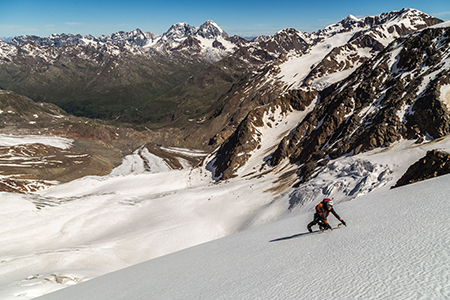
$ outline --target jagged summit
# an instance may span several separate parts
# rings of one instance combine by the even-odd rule
[[[362,20],[361,19],[351,14],[350,14],[343,20],[346,21],[344,20],[348,21],[355,22]]]
[[[228,35],[218,24],[211,20],[209,20],[197,28],[197,34],[205,38],[210,39],[220,37],[228,37]]]
[[[182,23],[177,23],[171,26],[168,31],[163,34],[161,38],[169,40],[178,41],[179,39],[183,39],[191,35],[194,35],[196,31],[196,28],[184,22]]]
[[[335,34],[336,32],[349,31],[359,28],[367,29],[382,25],[389,27],[397,25],[396,31],[400,31],[403,26],[407,28],[411,27],[430,26],[435,18],[425,13],[415,9],[407,8],[401,9],[403,10],[388,12],[373,16],[367,16],[363,18],[359,18],[352,15],[351,14],[342,20],[312,34],[320,35],[326,35]]]
[[[347,25],[345,26],[349,26],[356,23],[361,21],[361,19],[355,16],[350,14],[346,18],[341,21],[341,23]]]
[[[172,25],[170,29],[165,33],[162,36],[158,43],[157,47],[162,48],[173,48],[177,47],[186,39],[191,37],[194,38],[201,38],[209,40],[224,39],[228,39],[229,37],[227,33],[218,25],[213,21],[209,20],[204,23],[198,27],[192,26],[186,23],[179,23]]]

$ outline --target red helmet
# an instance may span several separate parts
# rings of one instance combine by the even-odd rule
[[[334,204],[334,203],[331,199],[327,198],[326,197],[323,201],[325,205],[326,204],[328,207],[332,207]]]

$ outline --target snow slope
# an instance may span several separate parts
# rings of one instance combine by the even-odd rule
[[[338,34],[328,38],[314,46],[307,54],[299,56],[291,56],[287,61],[280,65],[280,72],[277,76],[276,79],[282,80],[286,85],[293,89],[299,88],[305,78],[310,72],[312,66],[323,60],[332,49],[347,44],[355,33],[356,32],[346,32],[348,33]],[[354,69],[350,70],[350,71],[339,74],[335,74],[335,78],[332,79],[338,81],[349,75]]]
[[[276,172],[247,175],[216,184],[204,164],[201,168],[166,171],[162,160],[147,153],[136,153],[126,158],[123,165],[115,170],[111,175],[100,177],[91,176],[60,185],[32,195],[1,193],[0,228],[0,299],[30,299],[111,272],[197,245],[251,229],[270,222],[297,214],[305,214],[303,223],[293,226],[294,230],[303,231],[315,203],[325,196],[333,197],[344,206],[358,202],[360,196],[379,191],[388,191],[409,165],[425,155],[426,151],[431,149],[450,150],[450,138],[417,145],[409,141],[403,141],[389,149],[381,149],[351,157],[344,157],[331,162],[316,174],[311,181],[297,189],[292,189],[280,196],[274,188],[280,181]],[[250,170],[258,169],[271,147],[270,138],[279,139],[260,127],[264,147],[257,151],[244,169]],[[351,223],[350,207],[341,215]],[[38,142],[30,136],[25,136],[22,143]],[[283,131],[285,124],[280,123],[273,130]],[[46,144],[62,142],[56,137],[55,141],[45,140]],[[149,170],[139,165],[156,166]],[[10,137],[3,136],[5,144]],[[265,254],[253,254],[259,257]]]
[[[101,177],[91,176],[53,187],[35,194],[25,195],[0,193],[0,299],[30,299],[98,276],[200,244],[235,234],[240,235],[259,230],[257,226],[297,214],[301,216],[291,220],[300,223],[283,227],[286,233],[281,231],[271,238],[275,239],[304,231],[305,225],[311,217],[313,206],[325,196],[335,198],[347,211],[338,210],[349,223],[355,223],[351,205],[359,203],[359,197],[379,191],[390,193],[389,189],[405,171],[407,167],[426,154],[426,150],[437,149],[450,151],[450,138],[419,144],[404,140],[388,149],[380,149],[350,157],[343,157],[331,162],[321,170],[306,184],[280,195],[275,186],[289,182],[287,178],[279,179],[280,170],[271,172],[259,168],[279,138],[290,125],[291,119],[302,117],[296,113],[284,117],[285,122],[277,122],[276,110],[270,132],[266,124],[259,129],[262,146],[243,169],[241,176],[225,182],[215,183],[204,165],[196,169],[169,170],[163,160],[141,149],[124,159],[124,163],[109,175]],[[71,140],[54,137],[28,136],[18,137],[1,135],[0,145],[14,145],[39,142],[66,148],[71,146]],[[185,149],[170,149],[176,151],[189,152]],[[252,253],[258,258],[265,254]],[[238,253],[247,255],[245,251],[241,249]],[[258,239],[257,235],[245,239]],[[350,242],[359,247],[357,241]],[[225,242],[218,240],[219,245]]]
[[[305,227],[312,217],[312,212],[296,215],[231,236],[139,264],[45,296],[38,299],[137,299],[387,299],[450,299],[450,293],[450,227],[446,225],[450,207],[447,199],[450,192],[450,176],[444,176],[404,187],[372,194],[355,200],[339,204],[336,209],[347,222],[348,227],[330,232],[305,234]]]
[[[124,165],[114,170],[113,174],[103,177],[86,177],[31,195],[1,193],[0,228],[0,299],[15,299],[18,295],[23,299],[28,299],[122,268],[153,258],[238,232],[255,210],[272,200],[273,194],[261,192],[271,183],[267,180],[241,180],[229,183],[217,184],[212,181],[211,176],[204,168],[171,171],[138,173],[144,169],[138,165],[141,157],[134,154],[124,160]],[[144,156],[147,160],[154,159],[153,166],[163,166],[163,160],[155,157]],[[27,136],[24,142],[31,142]]]

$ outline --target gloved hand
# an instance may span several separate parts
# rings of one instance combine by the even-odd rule
[[[346,226],[346,222],[343,220],[341,220],[341,223],[345,226]]]

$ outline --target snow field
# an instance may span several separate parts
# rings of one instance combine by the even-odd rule
[[[139,174],[145,172],[157,173],[170,171],[172,169],[164,161],[155,155],[149,152],[147,148],[141,147],[132,154],[125,157],[121,165],[112,170],[111,175]]]
[[[20,294],[25,300],[67,286],[47,279],[54,275],[74,278],[73,282],[79,282],[159,256],[235,233],[247,222],[247,215],[258,209],[261,205],[270,201],[270,194],[258,194],[267,183],[243,181],[225,185],[214,184],[198,170],[181,170],[154,174],[150,173],[100,177],[87,177],[44,191],[39,195],[24,195],[2,194],[2,206],[6,207],[0,214],[0,254],[2,265],[0,272],[0,299],[13,299]],[[38,210],[33,203],[51,199],[64,200],[59,204]]]
[[[72,146],[73,140],[66,138],[54,136],[36,135],[29,135],[17,136],[4,134],[0,134],[0,146],[14,146],[28,144],[38,143],[63,149],[68,149]]]
[[[320,245],[327,242],[328,232],[313,242],[300,235],[302,244],[284,248],[298,238],[288,238],[305,232],[306,224],[312,220],[312,208],[325,196],[333,197],[338,206],[337,212],[352,226],[334,231],[332,236],[352,232],[349,236],[332,240],[324,249],[354,254],[339,259],[332,273],[345,272],[341,275],[361,287],[357,294],[342,294],[341,299],[353,299],[368,289],[375,297],[377,292],[359,281],[360,273],[376,264],[363,259],[366,253],[378,259],[380,254],[367,250],[370,244],[378,250],[393,249],[384,256],[398,255],[397,251],[409,251],[410,242],[388,234],[381,237],[369,230],[374,219],[381,220],[374,231],[390,230],[382,226],[398,228],[410,240],[414,234],[393,221],[385,219],[385,211],[393,209],[389,202],[380,202],[380,206],[364,210],[383,198],[392,198],[390,188],[409,166],[431,149],[450,150],[450,138],[417,145],[410,141],[402,141],[389,148],[376,150],[351,157],[345,157],[329,162],[309,183],[298,190],[292,189],[278,197],[279,191],[270,191],[280,183],[277,172],[271,172],[254,178],[243,173],[238,177],[225,182],[214,183],[205,168],[139,173],[130,170],[145,170],[137,165],[145,160],[155,160],[154,166],[163,162],[152,156],[134,154],[124,160],[124,166],[115,175],[86,177],[30,195],[1,193],[0,228],[0,299],[30,299],[76,283],[84,282],[95,277],[155,258],[157,274],[147,274],[144,278],[156,276],[167,281],[141,283],[145,286],[159,286],[168,293],[166,299],[175,299],[185,291],[172,287],[169,277],[178,285],[186,288],[188,295],[177,299],[226,299],[227,295],[245,299],[255,299],[255,294],[245,296],[245,287],[259,288],[261,299],[275,299],[270,295],[293,297],[299,293],[312,294],[304,299],[313,299],[318,294],[309,278],[322,282],[323,273],[314,270],[327,268],[316,252],[324,254]],[[160,273],[160,261],[169,264],[164,256],[203,243],[213,248],[188,259],[199,263],[195,266],[204,273],[191,276],[193,266],[175,255],[174,266],[167,268],[167,274]],[[260,127],[261,147],[242,170],[257,172],[277,136],[268,134],[268,128]],[[275,111],[273,117],[266,116],[265,126],[270,119],[273,131],[282,134],[294,114],[279,123],[280,111]],[[423,239],[427,243],[415,246],[430,252],[427,247],[436,241],[442,242],[442,237],[434,233],[426,238],[419,236],[418,243]],[[395,280],[395,274],[378,275],[370,273],[365,276],[381,285],[382,278]],[[429,222],[442,226],[441,218],[425,221],[415,215],[412,220],[418,224]],[[230,268],[239,269],[237,254],[243,257],[245,268],[234,274]],[[349,264],[359,254],[361,263],[347,270],[343,262]],[[367,197],[372,197],[365,208],[352,207]],[[435,204],[423,200],[421,210],[434,209]],[[289,212],[290,202],[298,197],[301,201]],[[410,214],[409,207],[397,212],[402,215]],[[292,260],[300,260],[303,264],[290,267]],[[140,299],[135,295],[127,295],[120,299]],[[196,286],[185,277],[201,280]],[[279,286],[269,283],[280,276]],[[272,227],[259,226],[277,220]],[[434,280],[433,274],[419,273]],[[236,265],[229,265],[228,259],[236,261]],[[209,284],[200,285],[207,276]],[[299,269],[308,278],[299,277]],[[216,269],[223,269],[224,273],[218,274]],[[128,275],[136,280],[140,275]],[[365,253],[358,253],[356,249],[363,249]],[[357,221],[363,215],[368,219]],[[449,278],[445,268],[442,273]],[[303,253],[312,253],[309,258]],[[233,239],[219,239],[227,236]],[[191,283],[195,289],[189,290]],[[241,235],[245,240],[239,241]]]
[[[329,232],[306,234],[306,224],[312,220],[312,212],[298,214],[224,238],[190,248],[99,277],[90,281],[49,294],[39,299],[246,299],[450,299],[450,269],[448,265],[450,241],[450,226],[445,226],[449,212],[447,196],[450,192],[450,176],[443,176],[405,187],[373,193],[355,200],[336,205],[336,209],[349,226]],[[330,223],[336,224],[336,220],[331,216]]]
[[[355,33],[355,31],[350,31],[332,36],[327,38],[322,42],[312,47],[310,51],[300,56],[292,56],[284,63],[280,65],[280,72],[276,78],[281,80],[292,89],[297,88],[302,85],[303,81],[310,72],[313,66],[321,61],[335,48],[345,45]],[[326,86],[331,83],[333,83],[343,79],[356,69],[356,67],[349,70],[341,71],[326,75],[325,77],[317,79],[313,85],[317,87]],[[360,49],[358,53],[362,56],[369,56],[368,52],[364,49]]]

